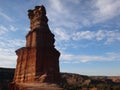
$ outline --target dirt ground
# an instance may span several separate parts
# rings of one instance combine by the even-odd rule
[[[36,83],[20,83],[22,84],[18,84],[18,85],[20,89],[21,90],[63,90],[63,89],[59,87],[59,86],[55,84],[41,83],[42,84]]]

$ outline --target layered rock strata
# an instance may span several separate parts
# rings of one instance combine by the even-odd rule
[[[23,47],[17,50],[16,51],[17,57],[18,55],[17,62],[14,78],[13,82],[10,86],[10,88],[13,83],[32,83],[30,82],[39,83],[37,82],[42,83],[46,82],[51,83],[55,83],[59,82],[60,75],[59,66],[59,59],[60,53],[55,49],[54,44],[55,41],[54,36],[51,32],[47,23],[48,21],[48,19],[46,15],[46,11],[44,6],[36,6],[34,10],[28,10],[28,14],[30,21],[30,30],[26,36],[26,47]]]

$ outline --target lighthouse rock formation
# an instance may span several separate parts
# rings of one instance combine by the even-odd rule
[[[44,6],[36,6],[35,9],[31,10],[28,10],[28,16],[30,20],[30,30],[26,36],[26,47],[23,47],[17,50],[16,51],[17,57],[18,55],[17,62],[14,78],[13,83],[45,83],[43,82],[52,83],[58,83],[60,79],[59,62],[59,58],[60,54],[59,51],[56,50],[54,44],[55,40],[54,38],[54,34],[52,34],[47,23],[48,21],[48,19],[46,15],[46,11]],[[12,87],[12,83],[8,86],[11,87]]]

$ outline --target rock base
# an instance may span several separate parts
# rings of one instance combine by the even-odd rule
[[[56,84],[42,83],[15,83],[17,84],[13,83],[10,83],[9,86],[9,90],[63,90],[65,89],[58,87],[60,86]]]

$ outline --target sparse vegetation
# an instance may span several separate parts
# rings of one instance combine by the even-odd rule
[[[65,86],[61,86],[66,90],[120,90],[120,85],[116,85],[102,84],[96,84],[98,85],[94,84],[96,85],[91,84],[87,86],[88,85],[73,85],[65,84]]]
[[[112,81],[112,77],[111,79],[109,79],[106,77],[96,77],[98,76],[94,77],[90,77],[82,75],[67,73],[61,73],[61,81],[59,85],[65,89],[66,90],[120,90],[120,81],[117,80],[120,80],[116,78],[117,82]],[[12,81],[14,73],[14,72],[13,68],[12,71],[6,70],[4,70],[0,68],[0,76],[1,74],[0,79],[0,90],[7,90],[8,84],[8,83]],[[113,79],[115,79],[114,77]]]
[[[112,80],[105,77],[106,78],[103,77],[98,78],[100,77],[94,77],[96,78],[92,77],[93,78],[90,77],[79,75],[77,73],[75,77],[75,74],[71,74],[65,73],[61,75],[62,77],[62,82],[61,87],[65,88],[65,90],[120,90],[120,82],[113,82]],[[79,79],[80,80],[82,81],[80,83]],[[72,83],[70,82],[75,81]],[[77,80],[78,78],[79,80]]]

